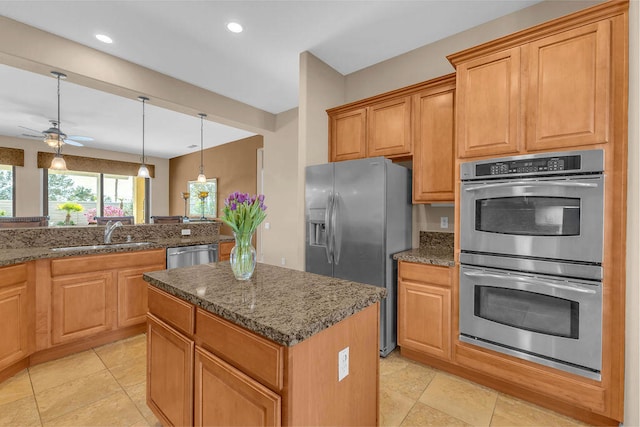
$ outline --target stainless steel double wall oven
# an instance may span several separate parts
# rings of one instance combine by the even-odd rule
[[[602,328],[602,277],[604,198],[604,154],[602,149],[570,152],[537,154],[465,163],[461,165],[460,262],[460,340],[594,379],[600,380]]]

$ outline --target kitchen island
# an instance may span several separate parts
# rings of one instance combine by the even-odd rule
[[[143,276],[149,284],[149,308],[147,333],[148,359],[147,403],[164,425],[378,425],[379,302],[386,292],[383,288],[258,263],[253,278],[243,283],[235,279],[228,263],[222,262],[148,273]]]

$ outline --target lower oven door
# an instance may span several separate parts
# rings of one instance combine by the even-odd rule
[[[596,379],[600,379],[602,326],[602,286],[600,282],[574,280],[463,265],[460,269],[460,340]]]

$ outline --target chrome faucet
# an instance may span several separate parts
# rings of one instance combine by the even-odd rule
[[[113,223],[110,219],[105,226],[104,239],[104,243],[106,244],[110,244],[111,242],[111,237],[113,232],[117,227],[121,227],[123,224],[119,221]]]

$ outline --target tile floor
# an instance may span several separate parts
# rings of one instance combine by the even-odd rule
[[[0,426],[159,426],[158,421],[145,404],[146,382],[146,345],[145,334],[130,338],[29,368],[0,384]],[[380,362],[380,425],[387,426],[571,426],[584,425],[577,421],[507,396],[492,390],[403,358],[396,351]]]

